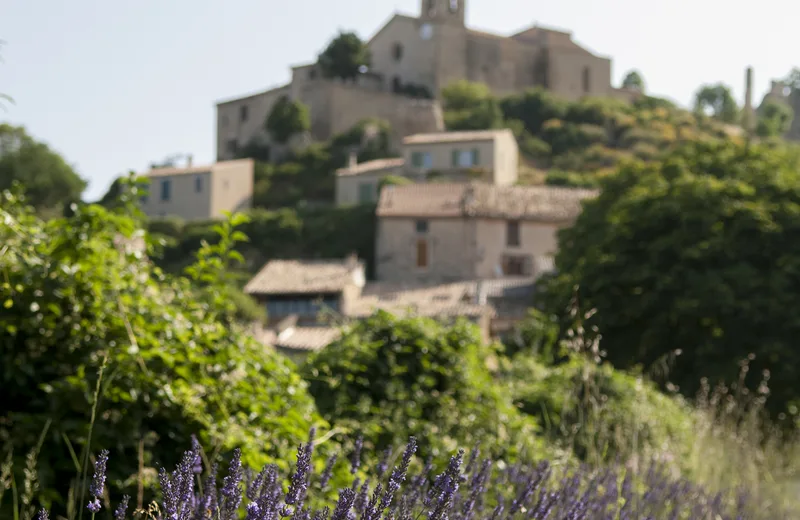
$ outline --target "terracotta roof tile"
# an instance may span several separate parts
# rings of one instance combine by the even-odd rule
[[[408,313],[428,317],[452,317],[461,316],[476,317],[485,314],[491,315],[491,306],[477,304],[470,293],[468,283],[460,282],[443,284],[401,283],[376,282],[366,285],[360,297],[348,305],[346,312],[349,317],[366,317],[381,309],[399,315]]]
[[[364,283],[359,272],[363,274],[363,263],[358,263],[356,267],[347,260],[272,260],[266,264],[247,284],[244,289],[247,294],[259,294],[263,295],[274,294],[321,293],[339,292],[349,285]]]
[[[406,162],[401,158],[389,158],[387,159],[379,159],[358,164],[354,167],[349,167],[341,168],[336,171],[336,176],[352,176],[370,173],[388,169],[402,168]]]
[[[442,143],[453,142],[466,142],[492,140],[500,136],[507,134],[513,135],[510,129],[500,129],[496,130],[461,131],[453,132],[442,132],[419,134],[408,136],[403,139],[403,145]]]
[[[565,222],[576,218],[582,209],[582,200],[597,196],[597,191],[593,190],[543,186],[500,186],[484,183],[458,184],[441,183],[389,186],[382,190],[376,212],[378,217],[422,217],[426,218],[447,217],[476,217],[530,220],[548,222]]]

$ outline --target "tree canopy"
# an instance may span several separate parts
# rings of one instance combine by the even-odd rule
[[[368,68],[371,64],[371,55],[369,49],[363,41],[353,32],[340,32],[329,44],[323,52],[318,56],[318,63],[324,76],[330,78],[339,78],[347,80],[354,80],[364,67]]]
[[[310,126],[310,115],[307,107],[298,101],[292,100],[287,96],[282,96],[275,104],[272,109],[265,122],[265,128],[275,141],[281,144],[286,144],[292,136],[309,130]]]
[[[661,160],[650,164],[632,163],[602,181],[600,197],[588,203],[573,228],[563,231],[556,263],[560,274],[550,285],[549,296],[559,295],[557,308],[573,293],[585,309],[596,309],[590,324],[597,327],[609,359],[619,367],[641,366],[663,377],[664,366],[669,368],[668,379],[693,397],[704,377],[711,383],[738,381],[742,361],[749,361],[747,384],[754,393],[760,386],[761,378],[768,370],[772,412],[792,411],[800,395],[796,384],[800,357],[796,344],[800,326],[795,310],[800,304],[800,244],[793,238],[800,230],[800,164],[796,156],[781,148],[748,147],[727,141],[685,144]]]
[[[788,104],[779,101],[771,100],[767,100],[759,109],[758,118],[756,128],[756,134],[760,137],[774,137],[783,136],[790,129],[794,116],[794,112]]]
[[[496,128],[502,126],[503,119],[499,104],[486,85],[462,80],[445,87],[442,91],[445,113],[445,122],[448,130],[476,130]]]
[[[639,72],[634,70],[627,73],[627,74],[623,80],[622,85],[623,88],[634,89],[644,93],[645,89],[645,84],[643,78]]]
[[[79,200],[87,184],[62,157],[45,143],[39,142],[29,135],[23,127],[15,127],[8,124],[0,124],[0,190],[9,189],[16,181],[24,186],[28,203],[39,211],[48,210],[58,211],[64,207]]]
[[[713,85],[706,85],[700,88],[696,94],[695,99],[695,112],[711,115],[724,123],[736,123],[739,117],[739,108],[728,87],[720,83]]]

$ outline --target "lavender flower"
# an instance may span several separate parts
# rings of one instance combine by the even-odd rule
[[[320,484],[322,490],[326,489],[332,475],[333,468],[336,462],[338,454],[334,453],[334,454],[330,456],[326,463],[326,465],[320,477]]]
[[[345,489],[340,492],[338,501],[331,520],[348,520],[349,514],[352,508],[355,497],[355,492],[351,489]]]
[[[43,509],[41,509],[38,514],[37,516],[37,520],[49,520],[49,514],[47,510]]]
[[[130,497],[128,495],[124,495],[122,500],[116,510],[115,509],[114,518],[116,520],[123,520],[125,519],[129,501]]]
[[[221,491],[222,499],[221,508],[221,520],[231,520],[236,517],[236,513],[242,500],[242,492],[241,483],[243,475],[241,463],[241,452],[238,448],[234,450],[232,459],[229,465],[228,475],[223,480],[223,487]]]
[[[305,445],[300,445],[297,450],[297,459],[295,472],[292,476],[290,486],[285,499],[286,504],[295,505],[299,508],[302,506],[302,499],[307,489],[307,475],[310,470],[311,464],[311,451]]]
[[[87,509],[94,514],[101,510],[100,498],[103,494],[107,470],[106,468],[109,454],[108,450],[102,450],[99,454],[94,464],[94,472],[92,480],[89,487],[90,494],[94,497],[87,506]]]
[[[360,466],[361,452],[363,445],[363,436],[359,436],[355,443],[354,451],[352,455],[351,462],[351,474],[355,474],[358,470]]]

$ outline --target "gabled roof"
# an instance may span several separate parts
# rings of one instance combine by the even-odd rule
[[[234,166],[239,164],[243,165],[249,163],[254,163],[253,159],[239,159],[235,160],[218,162],[210,165],[203,165],[184,167],[173,167],[152,169],[144,174],[148,177],[155,177],[172,176],[188,174],[208,173],[217,168],[230,166]]]
[[[336,176],[349,176],[366,174],[389,169],[402,168],[405,162],[403,158],[388,158],[386,159],[378,159],[357,164],[353,167],[347,167],[336,170]]]
[[[486,141],[509,135],[513,138],[513,134],[510,129],[499,129],[495,130],[459,131],[453,132],[441,132],[417,134],[405,137],[403,140],[403,145],[444,143]]]
[[[582,210],[582,201],[596,196],[598,192],[594,190],[546,186],[500,186],[484,183],[456,184],[440,183],[388,186],[382,190],[376,212],[378,217],[418,217],[427,218],[468,217],[530,220],[544,222],[567,222],[576,218]]]
[[[346,287],[363,283],[360,277],[363,272],[363,263],[346,259],[342,260],[273,260],[268,262],[247,284],[244,289],[245,293],[253,295],[286,294],[308,294],[333,293],[343,291]]]

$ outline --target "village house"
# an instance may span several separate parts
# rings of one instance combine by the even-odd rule
[[[402,158],[380,159],[358,164],[352,157],[347,167],[336,170],[336,206],[375,203],[384,180],[390,176],[402,177],[414,182],[467,182],[477,180],[502,186],[514,185],[517,180],[519,153],[517,142],[510,129],[493,130],[442,132],[412,135],[403,139]]]
[[[217,160],[233,159],[241,148],[254,141],[279,155],[285,147],[273,141],[263,125],[276,102],[283,97],[301,102],[309,108],[311,124],[308,140],[325,141],[367,118],[378,118],[388,121],[392,131],[392,144],[398,148],[404,136],[445,130],[439,99],[443,88],[459,80],[485,83],[498,97],[534,88],[547,89],[563,99],[576,100],[586,96],[613,97],[628,100],[638,96],[639,92],[611,87],[611,59],[595,53],[574,41],[571,33],[535,25],[506,36],[475,30],[466,26],[467,0],[420,0],[419,16],[394,14],[366,43],[372,57],[370,68],[354,80],[346,82],[325,77],[315,62],[292,67],[290,82],[262,92],[219,102],[217,106]]]
[[[223,218],[225,212],[238,212],[252,208],[254,165],[254,161],[250,159],[217,162],[213,165],[159,168],[143,174],[150,181],[147,195],[140,198],[140,208],[149,217],[177,216],[186,220],[199,220]]]
[[[323,260],[274,260],[267,263],[245,287],[245,291],[268,311],[267,323],[254,325],[254,335],[261,341],[299,361],[310,352],[319,350],[336,340],[341,333],[341,327],[350,321],[368,317],[379,309],[395,314],[428,317],[446,321],[461,317],[477,323],[485,340],[507,333],[525,314],[532,300],[534,287],[532,278],[503,278],[488,280],[469,280],[447,283],[365,282],[364,264],[352,256],[345,259]]]
[[[450,281],[515,276],[536,278],[551,269],[556,251],[558,230],[572,224],[581,211],[583,200],[596,195],[594,190],[544,186],[501,186],[475,182],[455,184],[436,183],[387,186],[383,189],[377,206],[376,277],[378,281],[424,281],[442,283]]]

